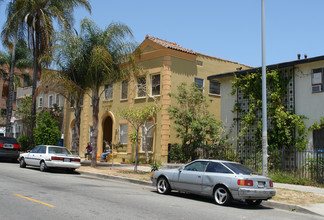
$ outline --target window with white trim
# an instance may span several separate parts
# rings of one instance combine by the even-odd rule
[[[38,108],[42,108],[43,106],[43,99],[44,98],[40,97],[38,99]]]
[[[53,108],[53,95],[49,95],[48,98],[48,106],[49,108]]]
[[[128,82],[129,81],[125,80],[123,82],[122,80],[121,87],[121,98],[122,100],[126,100],[128,97]]]
[[[119,129],[119,142],[122,144],[127,144],[128,138],[128,124],[120,124]]]
[[[59,108],[60,106],[60,95],[58,94],[57,93],[55,99],[55,103]]]
[[[138,77],[137,80],[137,97],[145,97],[146,95],[146,77],[144,76],[140,77]]]
[[[147,138],[146,142],[148,151],[151,152],[153,151],[153,132],[154,128],[153,126],[152,128],[153,122],[147,122],[146,124],[146,128],[148,128],[152,127],[148,132]],[[143,152],[145,151],[143,143],[144,135],[143,126],[141,129],[141,151]]]
[[[194,78],[194,82],[196,83],[197,87],[199,90],[203,91],[204,85],[204,79],[200,78]]]
[[[324,76],[323,71],[324,73],[323,68],[319,68],[317,69],[313,69],[312,72],[312,93],[324,92],[323,91],[323,80]]]
[[[216,95],[220,95],[220,86],[221,86],[220,82],[211,80],[208,82],[210,82],[209,87],[209,94]]]
[[[152,75],[151,78],[151,95],[154,96],[160,95],[160,74],[154,74],[156,75]]]
[[[107,100],[111,100],[113,97],[113,84],[111,83],[107,83],[109,84],[105,84],[104,87],[104,99]]]

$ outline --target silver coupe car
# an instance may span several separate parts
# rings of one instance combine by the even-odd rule
[[[264,200],[271,199],[276,193],[274,189],[272,180],[264,176],[260,175],[252,170],[239,163],[227,161],[216,160],[198,159],[178,169],[173,169],[156,171],[151,174],[152,185],[156,187],[159,194],[167,194],[174,190],[213,197],[218,205],[226,205],[230,204],[232,200],[244,200],[251,205],[259,205]]]

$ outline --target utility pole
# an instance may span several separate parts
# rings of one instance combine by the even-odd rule
[[[261,0],[261,10],[262,22],[261,26],[262,32],[262,173],[265,177],[266,176],[268,175],[268,152],[267,131],[267,106],[266,85],[266,69],[265,48],[265,0]]]

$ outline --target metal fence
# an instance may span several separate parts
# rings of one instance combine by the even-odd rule
[[[292,175],[298,178],[304,178],[309,179],[315,181],[319,183],[324,183],[324,150],[307,151],[287,150],[269,150],[268,153],[269,156],[268,161],[268,166],[269,172],[277,172],[279,171],[287,174]],[[251,149],[240,149],[238,150],[224,149],[217,155],[217,159],[223,159],[227,160],[230,159],[235,160],[259,172],[263,171],[262,170],[262,154],[261,150]]]

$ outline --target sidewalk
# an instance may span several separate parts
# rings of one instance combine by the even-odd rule
[[[293,211],[308,214],[319,215],[324,217],[324,203],[312,204],[313,205],[308,205],[288,204],[270,200],[268,201],[264,201],[261,205],[268,207],[281,209],[289,211]],[[274,183],[274,187],[276,188],[292,190],[302,192],[306,192],[313,193],[317,195],[320,195],[324,197],[324,188],[321,188],[309,186],[294,185],[290,184]],[[87,175],[94,176],[107,179],[115,179],[143,185],[151,186],[151,182],[134,179],[125,177],[113,176],[105,174],[85,172],[83,171],[78,171],[82,174]],[[113,166],[116,167],[130,170],[134,170],[134,165],[130,164],[124,164],[114,163]],[[149,173],[152,167],[148,166],[138,165],[137,168],[138,171],[148,172]],[[97,162],[97,166],[102,167],[108,167],[106,168],[112,167],[112,164],[108,162]],[[91,162],[90,160],[82,160],[81,162],[82,166],[90,166]]]

